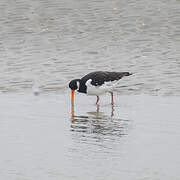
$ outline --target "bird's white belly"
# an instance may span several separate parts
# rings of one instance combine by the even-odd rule
[[[104,94],[108,92],[112,91],[115,83],[109,82],[105,82],[103,85],[99,86],[95,86],[91,84],[91,81],[93,80],[89,79],[86,83],[87,89],[87,95],[96,95],[96,96]]]

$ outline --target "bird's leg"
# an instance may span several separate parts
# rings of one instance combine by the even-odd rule
[[[98,104],[99,98],[99,96],[97,96],[97,99],[96,104]]]
[[[114,105],[114,102],[113,93],[114,92],[110,91],[111,97],[111,104]]]
[[[111,117],[115,116],[114,115],[114,105],[112,103],[112,106]]]

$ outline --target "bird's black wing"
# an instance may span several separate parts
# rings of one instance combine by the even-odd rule
[[[105,83],[103,82],[106,82],[118,80],[122,78],[123,76],[127,76],[132,75],[128,72],[116,72],[100,71],[97,71],[90,73],[85,76],[81,79],[81,82],[85,84],[87,80],[92,79],[92,80],[91,84],[95,86],[99,86],[103,84]]]

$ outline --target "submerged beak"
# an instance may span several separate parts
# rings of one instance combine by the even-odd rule
[[[71,101],[73,107],[74,105],[74,98],[75,90],[72,90],[72,98]]]

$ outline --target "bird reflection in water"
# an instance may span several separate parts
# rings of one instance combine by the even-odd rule
[[[96,105],[96,111],[90,112],[88,112],[84,115],[75,115],[74,105],[72,105],[72,116],[71,127],[71,131],[76,132],[84,132],[90,134],[95,134],[113,136],[122,136],[127,135],[129,127],[130,121],[130,120],[114,117],[114,113],[115,109],[114,110],[114,105],[111,105],[111,113],[108,115],[107,116],[104,112],[100,111],[100,105]]]

